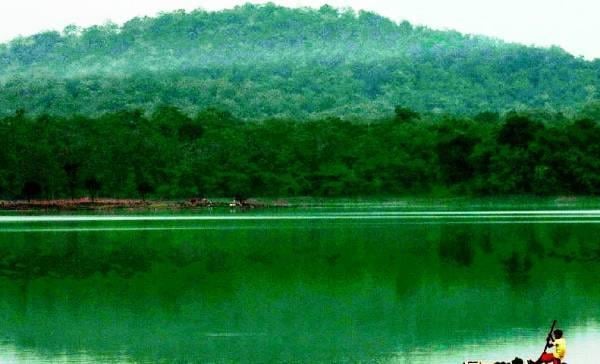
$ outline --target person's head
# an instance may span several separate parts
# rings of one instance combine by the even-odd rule
[[[556,330],[554,330],[554,335],[556,339],[559,339],[563,337],[563,331],[558,329]]]

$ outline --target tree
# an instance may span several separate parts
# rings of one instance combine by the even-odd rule
[[[460,134],[442,140],[438,143],[437,148],[438,159],[440,164],[440,169],[446,183],[452,184],[467,180],[473,177],[474,169],[469,159],[478,140],[464,134]]]
[[[474,116],[474,120],[480,122],[487,122],[489,123],[494,122],[498,122],[500,118],[500,116],[498,112],[484,111],[479,113]]]
[[[34,198],[39,197],[42,192],[42,186],[38,182],[29,180],[25,182],[22,189],[22,193],[26,198],[29,201]]]
[[[162,105],[157,107],[153,114],[151,119],[152,123],[158,125],[160,131],[163,135],[167,136],[171,135],[175,131],[180,131],[182,125],[191,123],[191,119],[177,108],[172,106]]]
[[[499,131],[497,139],[500,144],[502,144],[517,148],[526,148],[530,142],[534,139],[537,132],[543,129],[543,125],[541,123],[531,120],[525,116],[515,115],[509,117]]]
[[[67,181],[70,197],[73,200],[75,196],[75,192],[77,185],[77,181],[78,173],[80,168],[80,164],[76,162],[67,162],[63,164],[63,168],[67,177]]]
[[[421,118],[420,117],[420,115],[416,112],[408,108],[400,106],[396,106],[395,111],[395,120],[399,122],[407,122]]]
[[[190,121],[186,121],[179,128],[178,133],[179,139],[182,141],[192,142],[198,139],[204,134],[204,129],[201,124]]]
[[[88,177],[84,182],[84,186],[87,190],[92,200],[92,202],[94,202],[97,195],[101,188],[101,184],[99,180],[96,177],[92,176],[93,177]]]
[[[154,192],[154,188],[148,181],[144,180],[137,184],[137,190],[141,197],[144,202],[146,199],[147,194]]]

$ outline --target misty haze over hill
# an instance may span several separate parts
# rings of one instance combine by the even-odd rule
[[[162,104],[174,105],[191,114],[208,107],[216,107],[246,118],[282,117],[306,118],[332,115],[350,117],[377,117],[390,114],[396,105],[404,105],[421,112],[472,114],[487,110],[538,109],[553,111],[572,112],[595,100],[600,82],[600,60],[592,62],[577,58],[558,48],[542,49],[507,43],[498,40],[413,26],[406,22],[398,24],[373,13],[342,11],[326,6],[319,9],[292,9],[270,5],[246,5],[218,12],[195,11],[166,13],[155,18],[134,18],[121,27],[111,24],[82,29],[68,27],[62,32],[46,32],[0,45],[0,114],[11,114],[21,108],[33,113],[96,115],[125,108],[150,110]]]

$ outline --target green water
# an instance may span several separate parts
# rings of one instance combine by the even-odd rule
[[[409,211],[401,206],[361,206],[274,210],[246,213],[223,211],[163,215],[7,216],[0,218],[0,362],[133,362],[137,363],[278,362],[462,363],[466,359],[506,360],[539,355],[550,323],[557,318],[568,339],[568,363],[590,363],[600,339],[600,211],[566,210],[491,212],[436,210]]]

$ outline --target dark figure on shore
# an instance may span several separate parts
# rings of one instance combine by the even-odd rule
[[[547,347],[550,348],[554,347],[554,353],[548,353],[544,351],[538,360],[535,362],[530,361],[530,363],[541,364],[539,363],[544,363],[561,364],[566,354],[566,342],[563,336],[563,331],[558,329],[553,331],[554,335],[553,337],[551,333],[547,338]]]

